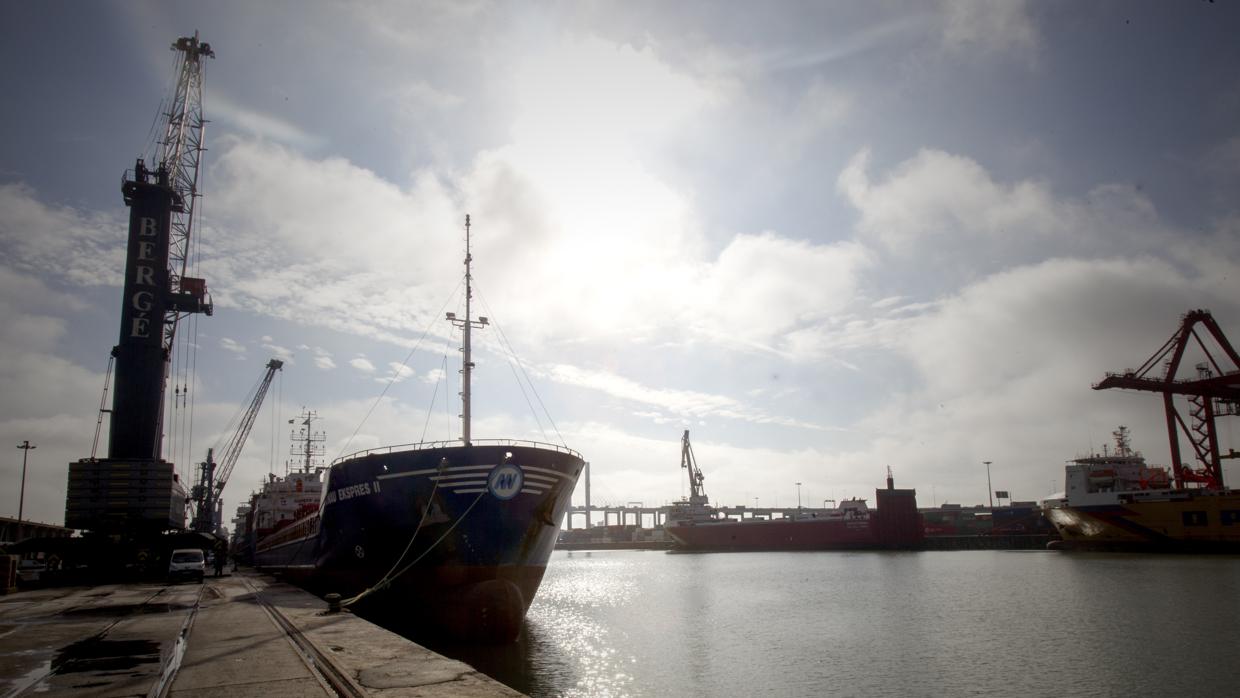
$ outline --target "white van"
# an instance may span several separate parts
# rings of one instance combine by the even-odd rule
[[[170,559],[168,575],[170,581],[178,581],[183,578],[187,578],[202,582],[205,576],[205,557],[202,549],[194,548],[173,550]]]

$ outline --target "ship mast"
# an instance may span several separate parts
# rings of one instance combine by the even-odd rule
[[[469,213],[465,218],[465,233],[466,253],[464,261],[465,269],[465,318],[460,320],[452,311],[445,316],[453,325],[462,329],[462,388],[460,394],[462,402],[462,432],[461,441],[466,446],[472,445],[471,438],[471,381],[474,364],[472,360],[471,333],[473,327],[485,327],[488,323],[486,316],[480,316],[477,321],[472,320],[471,312],[472,288],[470,233],[471,221]]]
[[[296,419],[290,419],[289,424],[300,422],[301,428],[297,431],[290,434],[290,455],[299,456],[302,463],[302,473],[308,475],[314,472],[315,467],[321,462],[317,460],[323,454],[326,437],[323,432],[313,430],[312,421],[320,419],[317,412],[303,409],[303,413]]]

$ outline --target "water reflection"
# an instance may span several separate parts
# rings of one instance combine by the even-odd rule
[[[1020,695],[1154,695],[1176,693],[1188,675],[1202,695],[1230,693],[1240,679],[1240,669],[1227,651],[1240,621],[1240,557],[1075,555],[1041,552],[974,551],[913,553],[772,553],[669,555],[660,551],[556,552],[518,643],[505,647],[453,647],[413,638],[532,696],[821,695],[954,695],[996,693]]]

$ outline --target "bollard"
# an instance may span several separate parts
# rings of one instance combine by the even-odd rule
[[[341,610],[341,595],[337,593],[329,593],[324,597],[328,604],[328,613],[339,613]]]

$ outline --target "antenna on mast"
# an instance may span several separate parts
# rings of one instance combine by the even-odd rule
[[[290,434],[290,455],[298,456],[302,464],[302,470],[297,472],[311,474],[321,463],[320,459],[324,452],[326,437],[322,431],[315,431],[312,426],[312,422],[320,419],[316,411],[311,411],[304,408],[302,414],[295,419],[288,420],[288,424],[300,424],[300,428]]]
[[[465,446],[471,446],[471,379],[474,366],[472,359],[471,332],[474,327],[482,328],[488,324],[487,318],[481,315],[477,321],[472,320],[471,312],[472,286],[470,234],[471,219],[468,213],[465,218],[465,233],[466,253],[464,261],[465,269],[465,318],[460,320],[452,311],[445,316],[453,325],[462,329],[462,389],[460,393],[462,401],[462,441]]]

